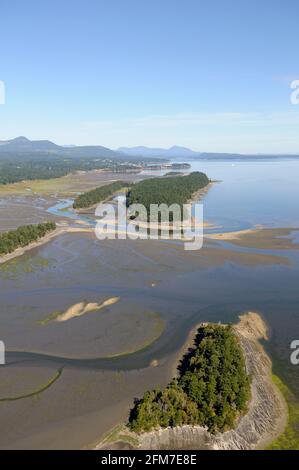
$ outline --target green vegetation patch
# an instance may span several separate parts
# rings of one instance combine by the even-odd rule
[[[34,273],[46,269],[52,263],[52,259],[44,258],[40,256],[34,256],[34,257],[24,254],[21,259],[19,258],[13,258],[2,264],[0,264],[0,275],[1,279],[17,279],[18,275]]]
[[[84,193],[78,196],[74,201],[73,206],[75,209],[86,208],[90,207],[106,199],[111,196],[117,191],[123,188],[128,186],[128,183],[121,181],[117,181],[110,184],[105,185]]]
[[[172,204],[177,204],[181,206],[191,199],[194,193],[208,185],[210,181],[204,173],[198,172],[193,172],[188,175],[171,177],[155,178],[141,181],[130,188],[127,197],[127,205],[136,204],[141,204],[145,206],[149,215],[150,211],[150,204],[165,204],[169,206]]]
[[[250,396],[250,378],[246,373],[244,356],[240,344],[233,331],[231,326],[210,325],[199,329],[196,341],[196,347],[183,358],[180,368],[180,378],[172,380],[170,384],[163,389],[159,389],[146,392],[141,400],[137,402],[131,412],[128,425],[131,430],[137,432],[147,432],[160,427],[179,426],[186,424],[206,426],[210,432],[223,432],[233,427],[238,416],[246,412]]]
[[[21,395],[10,397],[8,397],[0,398],[0,402],[16,401],[22,399],[32,397],[37,395],[43,392],[52,386],[60,377],[62,373],[63,368],[60,368],[47,382],[31,392],[25,393]]]
[[[63,314],[63,312],[58,310],[51,313],[45,318],[41,320],[38,321],[38,325],[39,324],[43,326],[46,325],[50,322],[53,321]]]
[[[127,162],[125,165],[123,160],[111,160],[103,157],[88,157],[85,155],[81,158],[68,157],[55,154],[40,153],[36,154],[30,154],[23,153],[21,154],[9,154],[4,158],[1,154],[0,165],[0,185],[5,185],[18,182],[32,180],[44,180],[60,178],[74,172],[106,169],[117,173],[119,172],[136,171],[142,162],[137,161]]]
[[[138,445],[138,439],[131,433],[130,432],[126,426],[122,424],[116,426],[111,430],[105,434],[101,442],[102,446],[109,443],[109,444],[121,441],[122,442],[127,443],[133,447],[137,447]]]
[[[268,448],[270,450],[299,450],[299,402],[294,395],[289,389],[281,380],[280,378],[275,375],[272,376],[273,381],[280,390],[284,397],[287,403],[288,407],[289,414],[288,421],[287,425],[284,431]]]
[[[0,234],[0,255],[8,254],[14,252],[17,248],[26,246],[33,242],[37,241],[48,233],[56,229],[56,224],[51,221],[47,222],[41,223],[34,225],[27,225],[21,226],[15,230],[13,230]]]

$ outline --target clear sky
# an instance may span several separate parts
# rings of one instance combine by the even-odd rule
[[[0,78],[6,85],[6,103],[0,106],[0,140],[24,135],[32,139],[50,139],[61,144],[99,144],[113,148],[138,145],[159,146],[183,145],[201,151],[272,153],[299,153],[299,107],[290,103],[290,83],[299,77],[299,0],[41,0],[39,0],[0,0]]]

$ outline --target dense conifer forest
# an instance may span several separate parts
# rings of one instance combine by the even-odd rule
[[[180,369],[181,373],[179,378],[174,380],[163,389],[159,389],[146,392],[141,400],[136,403],[130,414],[129,423],[131,430],[138,432],[146,432],[160,427],[179,426],[184,424],[206,426],[210,432],[214,433],[218,431],[223,432],[234,427],[237,417],[246,411],[250,395],[250,379],[245,370],[245,361],[242,350],[231,326],[210,325],[199,329],[196,341],[197,346],[183,359]]]
[[[147,179],[136,184],[128,191],[127,204],[129,206],[135,203],[143,204],[149,213],[151,204],[166,204],[170,206],[171,204],[176,203],[181,206],[193,197],[191,196],[197,191],[205,187],[210,181],[204,173],[198,172],[193,172],[188,175]]]
[[[105,185],[84,193],[78,196],[74,201],[73,206],[75,209],[86,208],[93,206],[93,205],[101,202],[106,199],[117,191],[123,188],[128,186],[128,183],[121,181],[117,181],[110,184]]]

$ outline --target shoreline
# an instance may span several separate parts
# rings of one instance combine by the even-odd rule
[[[44,245],[50,241],[54,238],[65,233],[88,232],[90,232],[90,229],[84,228],[80,228],[65,226],[61,226],[57,228],[52,232],[47,234],[36,242],[31,243],[24,247],[20,247],[11,253],[5,255],[0,257],[0,265],[1,265],[13,259],[21,256],[27,252],[33,249]]]
[[[257,313],[249,312],[239,317],[239,322],[233,326],[235,333],[239,340],[245,356],[247,372],[252,376],[251,395],[247,413],[239,418],[234,429],[222,433],[210,434],[204,427],[187,425],[173,428],[161,428],[147,433],[135,434],[123,425],[119,427],[119,432],[113,431],[106,435],[95,449],[122,449],[125,444],[130,448],[154,450],[181,450],[186,449],[201,450],[205,449],[212,450],[244,450],[263,449],[270,445],[285,429],[288,419],[288,409],[287,404],[281,392],[272,379],[272,363],[260,342],[261,339],[268,339],[268,328],[261,316]],[[202,322],[192,328],[184,344],[177,353],[174,366],[177,375],[177,366],[183,355],[188,349],[194,345],[195,337],[199,327],[209,324]]]
[[[64,229],[59,227],[50,233],[46,234],[44,237],[23,247],[18,248],[12,252],[7,254],[0,257],[0,265],[5,263],[17,257],[21,256],[27,252],[37,247],[41,246],[45,244],[52,239],[61,234],[66,230]]]
[[[203,199],[210,189],[213,186],[217,183],[219,182],[215,180],[209,180],[209,184],[208,182],[207,185],[193,193],[192,197],[186,202],[188,203],[192,203],[199,202]]]
[[[238,240],[242,237],[248,235],[254,234],[259,232],[259,231],[263,230],[264,227],[260,225],[247,229],[240,230],[225,232],[219,232],[205,235],[205,238],[207,238],[215,240],[224,240],[222,241]]]
[[[89,232],[92,230],[89,228],[79,228],[67,226],[63,225],[58,227],[52,232],[46,235],[42,238],[36,241],[31,243],[24,247],[20,247],[15,250],[11,253],[5,254],[7,255],[0,256],[0,265],[4,264],[9,261],[16,258],[21,256],[27,252],[44,245],[53,239],[60,235],[64,233],[85,232]],[[214,181],[210,181],[205,187],[194,193],[189,203],[197,201],[204,197],[208,191],[211,185],[215,183]],[[74,209],[75,213],[84,215],[90,211],[95,205],[89,208],[79,209]],[[118,190],[112,195],[105,199],[102,203],[109,201],[111,201],[115,194],[117,194],[122,190]],[[204,222],[203,227],[208,228],[213,225]],[[78,221],[79,224],[82,221]],[[142,222],[139,223],[142,225]],[[161,228],[160,226],[157,228]]]

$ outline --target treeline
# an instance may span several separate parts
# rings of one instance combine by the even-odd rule
[[[33,242],[37,241],[48,233],[56,229],[56,224],[51,221],[47,222],[34,225],[29,225],[21,226],[15,230],[13,230],[0,234],[0,255],[11,253],[20,247],[24,247],[28,245]]]
[[[134,432],[147,432],[160,427],[179,426],[184,424],[206,426],[210,432],[214,433],[218,431],[223,432],[233,427],[238,416],[246,411],[250,395],[250,378],[246,373],[243,352],[231,326],[211,325],[200,329],[197,339],[197,347],[182,362],[180,379],[174,379],[166,388],[146,392],[141,400],[137,402],[131,412],[128,425]]]
[[[75,200],[73,204],[73,208],[78,209],[83,208],[87,208],[101,202],[106,199],[114,193],[119,190],[123,188],[128,186],[128,183],[121,181],[117,181],[100,187],[82,194],[78,196]]]
[[[92,159],[66,158],[46,155],[43,157],[36,157],[31,160],[24,156],[21,159],[17,158],[2,159],[0,162],[0,184],[9,184],[26,180],[45,179],[58,178],[77,171],[89,171],[97,169],[103,169],[115,172],[125,172],[134,171],[142,165],[138,163],[134,164],[124,164],[124,160],[120,161],[96,158]]]
[[[46,158],[42,160],[6,162],[0,162],[0,184],[9,184],[25,180],[44,179],[48,179],[61,177],[73,172],[81,170],[101,169],[107,166],[102,162],[95,162],[91,161],[85,162],[66,160],[61,160],[49,158]]]
[[[179,204],[181,206],[189,200],[190,200],[193,194],[207,185],[210,181],[204,173],[198,172],[193,172],[185,176],[178,176],[148,179],[135,184],[128,193],[127,200],[127,206],[138,203],[144,205],[149,213],[151,204],[160,204],[164,203],[168,205],[175,203]]]

